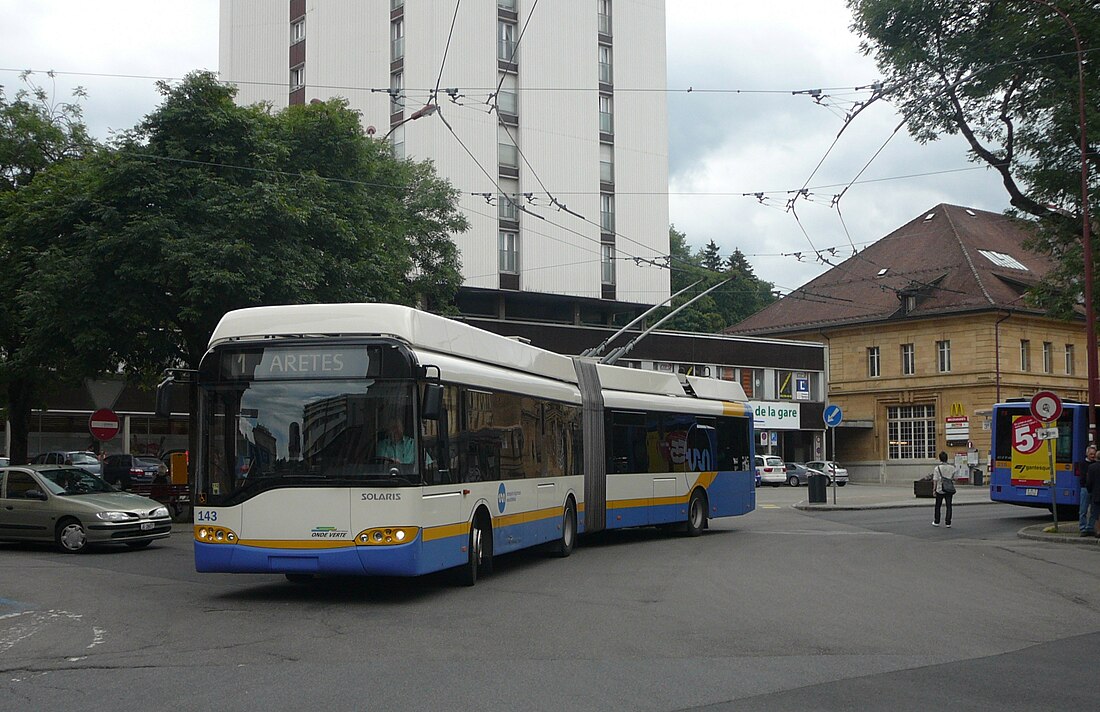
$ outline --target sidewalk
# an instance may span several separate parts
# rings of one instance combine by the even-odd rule
[[[933,508],[935,498],[915,498],[911,484],[876,484],[850,483],[847,487],[837,489],[837,504],[833,504],[833,489],[827,489],[827,503],[810,503],[804,499],[793,505],[796,509],[804,511],[848,511],[924,507]],[[1058,532],[1050,531],[1053,522],[1031,525],[1020,530],[1017,534],[1020,538],[1040,541],[1087,546],[1100,546],[1100,538],[1080,536],[1078,520],[1059,522]],[[990,499],[988,486],[959,485],[953,500],[953,506],[997,504]]]
[[[810,503],[805,499],[795,504],[794,508],[805,511],[834,511],[923,507],[934,507],[935,498],[918,498],[914,496],[912,483],[896,484],[877,484],[851,483],[836,490],[836,504],[833,504],[834,493],[831,487],[826,490],[827,503]],[[995,504],[990,499],[988,486],[978,486],[959,484],[953,499],[953,506],[988,504]]]

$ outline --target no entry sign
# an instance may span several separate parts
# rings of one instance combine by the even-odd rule
[[[107,441],[116,436],[119,430],[119,419],[116,413],[110,409],[102,408],[93,413],[89,420],[89,429],[91,434],[97,439],[101,441]]]

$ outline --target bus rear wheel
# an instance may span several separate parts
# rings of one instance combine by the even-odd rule
[[[688,517],[685,532],[687,536],[692,537],[700,536],[705,528],[707,520],[707,506],[706,497],[697,489],[691,493],[688,506]]]
[[[577,517],[575,508],[572,500],[570,499],[565,506],[562,518],[562,536],[554,545],[552,552],[556,557],[563,558],[568,557],[572,552],[574,548],[577,535]]]

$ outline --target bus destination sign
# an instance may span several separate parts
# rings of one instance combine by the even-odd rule
[[[233,379],[248,378],[260,380],[307,379],[328,378],[359,378],[367,376],[371,361],[368,349],[363,347],[345,348],[306,348],[298,347],[282,348],[274,347],[256,351],[224,353],[222,363],[223,376]]]

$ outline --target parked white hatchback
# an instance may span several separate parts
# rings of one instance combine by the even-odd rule
[[[775,486],[779,486],[785,484],[787,480],[786,466],[780,457],[772,455],[755,455],[755,462],[756,470],[760,484],[769,484]]]
[[[830,485],[834,480],[838,486],[843,486],[847,484],[849,479],[848,471],[837,463],[833,461],[814,461],[805,463],[806,467],[817,470],[825,474],[830,476]]]

